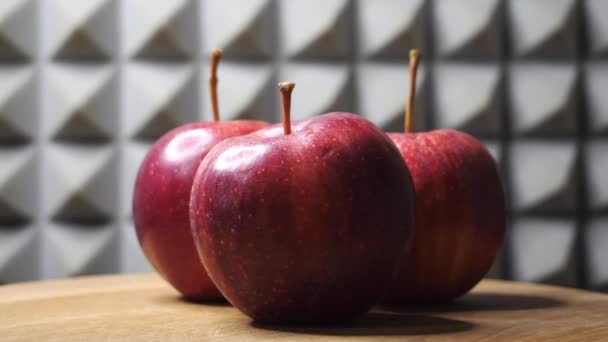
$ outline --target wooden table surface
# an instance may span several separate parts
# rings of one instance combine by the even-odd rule
[[[0,341],[110,341],[114,340],[143,341],[287,340],[300,341],[356,339],[367,340],[400,340],[417,339],[431,341],[451,341],[456,339],[482,341],[542,340],[575,341],[608,340],[608,295],[557,287],[485,280],[470,294],[448,306],[431,308],[410,308],[386,307],[378,308],[351,324],[333,327],[259,326],[227,304],[199,304],[186,302],[155,274],[140,275],[100,276],[0,286]]]

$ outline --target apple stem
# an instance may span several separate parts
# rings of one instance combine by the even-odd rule
[[[412,49],[409,55],[410,59],[409,78],[409,89],[408,100],[405,115],[405,132],[409,134],[412,130],[412,119],[414,107],[415,100],[416,84],[417,71],[421,56],[418,50]]]
[[[213,114],[213,121],[218,123],[219,119],[219,111],[217,89],[217,85],[218,81],[217,72],[218,64],[223,54],[222,49],[214,48],[211,53],[210,67],[209,88],[212,108]]]
[[[284,130],[284,134],[287,135],[291,134],[291,123],[290,119],[291,101],[291,95],[296,83],[291,82],[282,82],[277,84],[282,96],[283,123]]]

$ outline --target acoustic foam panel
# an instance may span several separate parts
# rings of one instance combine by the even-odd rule
[[[418,47],[424,55],[419,79],[415,129],[458,128],[479,136],[499,163],[508,196],[510,230],[502,252],[490,276],[608,290],[608,264],[603,246],[608,245],[608,96],[608,26],[603,14],[608,12],[608,0],[222,0],[4,0],[0,4],[0,283],[97,273],[140,272],[151,270],[137,244],[130,213],[132,187],[139,164],[156,138],[184,122],[211,119],[207,88],[209,50],[218,46],[226,55],[220,66],[220,104],[223,119],[254,118],[278,122],[280,111],[276,82],[287,79],[297,82],[293,103],[294,117],[299,119],[334,110],[357,112],[387,130],[401,131],[407,90],[408,49]]]

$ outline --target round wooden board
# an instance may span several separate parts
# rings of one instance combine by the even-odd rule
[[[608,295],[557,287],[487,280],[483,281],[473,292],[447,307],[409,308],[387,307],[378,308],[351,324],[333,327],[275,326],[259,326],[226,303],[200,304],[186,302],[155,274],[139,275],[100,276],[41,282],[25,283],[0,287],[0,341],[110,341],[114,340],[147,341],[281,340],[300,341],[356,339],[367,340],[396,340],[421,339],[431,341],[473,340],[510,341],[517,340],[588,341],[599,340],[608,341]]]

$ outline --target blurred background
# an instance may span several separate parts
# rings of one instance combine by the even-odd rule
[[[185,122],[212,118],[207,93],[208,53],[214,46],[223,48],[225,57],[219,67],[221,116],[226,120],[237,118],[279,119],[278,81],[288,79],[297,82],[292,105],[297,119],[335,110],[357,112],[388,130],[402,131],[408,72],[408,49],[418,46],[424,54],[415,119],[416,130],[449,127],[465,130],[483,140],[498,161],[509,196],[510,230],[503,251],[489,276],[608,291],[608,0],[120,0],[1,0],[0,13],[0,283],[101,273],[142,272],[150,270],[135,237],[130,212],[132,185],[138,166],[151,144],[166,131]]]

